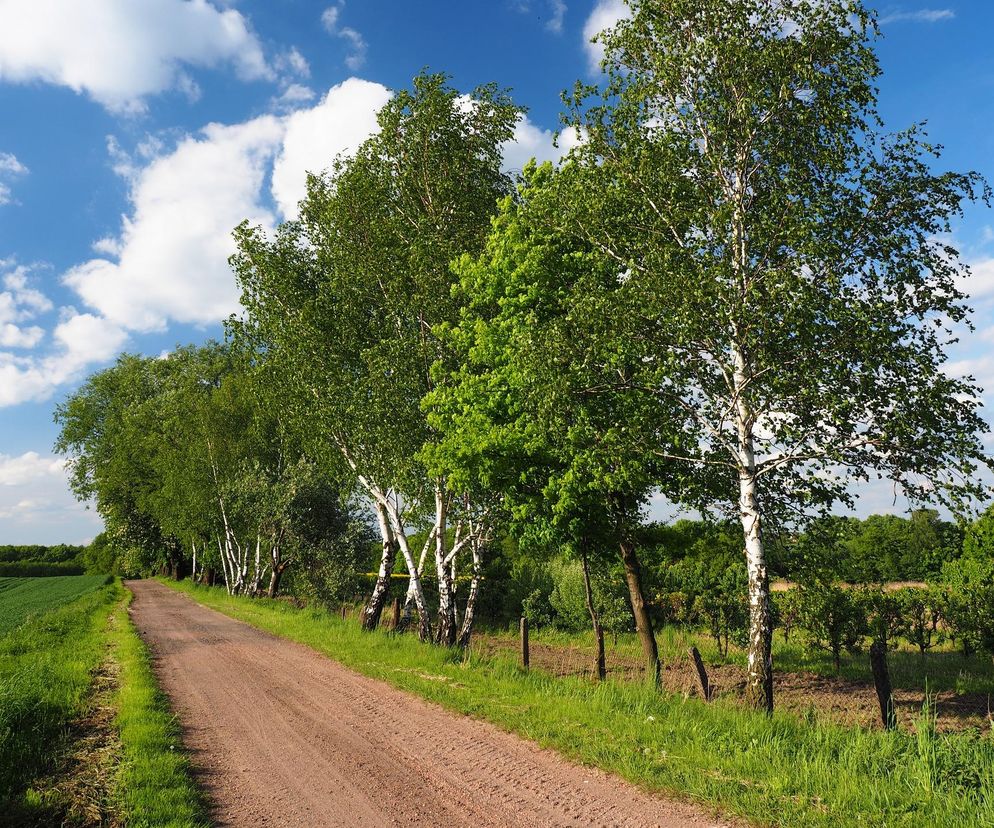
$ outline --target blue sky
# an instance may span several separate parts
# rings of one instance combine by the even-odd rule
[[[509,168],[520,167],[528,157],[556,158],[550,135],[557,125],[560,93],[577,79],[594,79],[588,35],[618,16],[619,0],[345,0],[0,0],[0,543],[84,542],[100,530],[99,520],[68,495],[61,461],[50,452],[56,433],[51,411],[87,374],[110,363],[121,349],[150,354],[221,334],[218,320],[237,309],[235,284],[226,265],[232,227],[245,217],[269,227],[291,215],[303,190],[304,170],[318,169],[368,135],[376,108],[423,67],[447,71],[460,89],[496,80],[530,110],[505,158]],[[881,5],[881,110],[890,129],[927,119],[932,139],[946,146],[943,167],[978,170],[994,180],[994,4],[984,0],[954,0],[932,5],[910,2]],[[954,240],[975,270],[970,283],[977,329],[955,350],[953,370],[972,373],[994,392],[994,214],[976,207],[955,227]],[[906,507],[883,488],[867,490],[859,512],[899,511]]]

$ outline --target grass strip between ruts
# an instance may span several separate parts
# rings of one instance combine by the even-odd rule
[[[366,633],[354,622],[314,608],[298,609],[285,602],[231,597],[221,589],[162,581],[203,604],[276,635],[303,643],[351,668],[459,712],[484,719],[582,763],[603,768],[651,790],[674,794],[759,823],[781,826],[876,826],[917,828],[928,825],[962,828],[994,825],[994,738],[981,734],[935,735],[922,728],[918,735],[861,730],[776,713],[772,718],[721,701],[708,705],[694,699],[660,693],[641,684],[592,681],[521,671],[509,656],[475,658],[385,632]]]

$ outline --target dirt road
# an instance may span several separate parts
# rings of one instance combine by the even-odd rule
[[[156,582],[129,582],[135,595],[131,615],[154,654],[156,673],[179,718],[200,779],[215,804],[214,819],[219,826],[437,826],[714,826],[722,824],[687,805],[662,800],[601,772],[573,765],[554,754],[482,722],[459,716],[360,675],[307,648],[277,638],[204,607]]]

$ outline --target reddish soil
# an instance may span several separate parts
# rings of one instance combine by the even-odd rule
[[[600,771],[570,764],[558,755],[480,721],[459,716],[353,672],[308,648],[274,637],[211,610],[155,582],[129,582],[135,596],[130,613],[153,653],[156,673],[177,714],[200,781],[214,803],[213,820],[219,825],[244,826],[545,826],[728,826],[689,804],[664,800]]]

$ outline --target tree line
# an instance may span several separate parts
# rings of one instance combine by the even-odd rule
[[[56,411],[77,494],[95,497],[110,530],[130,543],[217,562],[230,591],[253,593],[333,538],[358,540],[362,524],[376,527],[381,551],[362,623],[377,626],[397,567],[408,574],[404,617],[425,641],[467,645],[493,539],[509,535],[525,546],[558,550],[578,565],[592,627],[604,639],[590,574],[612,558],[652,676],[660,674],[651,604],[638,551],[646,505],[652,496],[736,522],[747,600],[748,699],[759,708],[773,708],[770,539],[852,500],[860,484],[881,476],[892,480],[912,501],[944,504],[956,512],[989,493],[977,470],[987,465],[976,383],[945,374],[946,349],[970,315],[960,286],[967,269],[946,240],[964,202],[988,196],[986,184],[974,173],[934,172],[938,154],[919,126],[887,134],[877,113],[876,17],[857,0],[768,3],[763,0],[630,0],[628,16],[599,37],[605,55],[597,84],[578,84],[564,96],[562,125],[581,138],[558,165],[531,163],[513,180],[502,168],[502,151],[523,111],[494,84],[461,95],[443,75],[422,73],[379,112],[378,129],[355,153],[310,176],[298,216],[273,232],[242,224],[232,262],[244,312],[228,321],[228,344],[181,350],[158,362],[129,356],[95,377]]]

